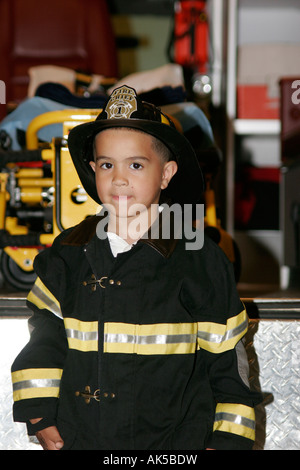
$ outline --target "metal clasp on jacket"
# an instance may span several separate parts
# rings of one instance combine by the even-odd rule
[[[96,400],[96,401],[100,401],[100,389],[95,390],[94,394],[93,392],[92,394],[91,391],[90,386],[86,386],[84,390],[84,392],[77,391],[75,392],[75,396],[80,396],[84,398],[86,404],[89,404],[92,398]]]
[[[86,286],[91,285],[91,290],[94,291],[95,291],[97,286],[95,285],[99,284],[102,289],[107,288],[102,284],[107,278],[107,276],[103,276],[99,279],[97,280],[95,275],[93,273],[91,276],[91,280],[87,281],[83,281],[83,285]]]
[[[104,281],[109,278],[107,277],[109,276],[102,276],[98,281],[93,273],[91,276],[91,279],[87,281],[83,281],[82,285],[86,286],[90,285],[91,286],[91,290],[94,291],[96,290],[97,284],[102,288],[104,289],[107,287],[104,285]],[[108,283],[111,285],[121,286],[122,282],[118,280],[116,281],[113,279],[109,279]]]

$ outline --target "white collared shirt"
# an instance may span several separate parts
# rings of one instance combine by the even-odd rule
[[[130,244],[125,240],[113,232],[107,232],[107,236],[109,241],[111,250],[114,257],[115,257],[120,253],[126,252],[130,250],[137,242]],[[163,209],[162,205],[161,207],[160,205],[158,209],[160,213]]]
[[[128,242],[116,234],[112,232],[107,232],[107,234],[113,256],[115,257],[120,253],[126,252],[130,250],[135,244],[136,242],[132,244],[126,243]]]

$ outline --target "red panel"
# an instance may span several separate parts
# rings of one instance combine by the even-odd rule
[[[270,98],[268,92],[268,86],[263,84],[261,85],[237,85],[237,114],[239,119],[279,119],[279,98]]]
[[[176,3],[174,37],[175,42],[174,53],[174,58],[175,62],[181,65],[194,68],[198,72],[203,73],[207,73],[208,53],[208,23],[206,9],[206,2],[204,1],[190,0],[192,1],[185,0]]]

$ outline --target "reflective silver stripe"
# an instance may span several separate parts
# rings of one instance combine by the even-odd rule
[[[27,299],[37,307],[40,309],[47,309],[60,318],[62,318],[62,315],[59,302],[57,300],[54,296],[49,290],[43,283],[39,277],[38,277],[35,282],[31,290],[28,295]]]
[[[68,338],[77,339],[81,341],[93,341],[98,339],[98,332],[86,332],[68,328],[67,330],[66,328],[66,334]]]
[[[55,302],[50,299],[37,285],[32,286],[32,290],[33,294],[37,297],[48,306],[49,310],[56,315],[60,317],[62,317],[61,311],[60,309]]]
[[[239,325],[231,330],[228,331],[223,335],[201,331],[198,331],[197,336],[200,339],[210,342],[217,343],[221,343],[233,338],[237,336],[241,333],[246,329],[248,325],[248,321],[246,320]]]
[[[104,324],[104,353],[118,353],[148,355],[171,354],[191,354],[195,353],[197,345],[197,323],[145,324],[130,324],[113,322]]]
[[[142,345],[153,344],[166,344],[189,343],[195,343],[197,335],[195,334],[188,335],[184,334],[180,335],[158,335],[144,336],[121,334],[116,334],[108,333],[103,336],[106,343],[119,343],[138,344]]]
[[[47,369],[28,369],[13,371],[12,373],[13,395],[13,400],[16,401],[35,398],[57,398],[59,394],[60,381],[62,373],[62,369],[54,369],[51,368]]]
[[[78,320],[74,318],[65,317],[64,319],[66,335],[67,336],[69,348],[85,352],[98,350],[98,322],[94,321],[90,322]]]
[[[60,380],[58,379],[36,379],[32,380],[26,380],[14,383],[13,384],[13,389],[14,391],[26,389],[31,388],[36,388],[55,387],[59,387],[60,385]]]
[[[253,430],[255,430],[255,421],[252,420],[243,416],[230,413],[226,412],[217,412],[215,415],[215,421],[225,421],[233,423],[242,425]]]
[[[237,343],[237,344],[235,349],[237,357],[237,359],[238,371],[241,378],[247,387],[251,387],[249,385],[249,363],[247,354],[244,345],[243,339]]]

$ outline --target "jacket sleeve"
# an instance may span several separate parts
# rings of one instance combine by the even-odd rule
[[[202,261],[206,279],[206,290],[202,297],[205,301],[201,300],[201,289],[198,283],[198,290],[200,294],[193,293],[194,299],[198,297],[198,307],[197,302],[193,301],[193,315],[197,317],[198,322],[197,345],[199,353],[205,362],[215,409],[214,423],[211,435],[207,447],[221,450],[226,449],[233,450],[252,449],[255,439],[255,413],[254,408],[262,399],[261,394],[250,390],[248,379],[248,360],[243,344],[243,340],[248,328],[248,317],[245,308],[238,295],[232,266],[222,251],[212,241],[206,241]]]
[[[261,395],[250,390],[246,375],[247,367],[241,364],[240,356],[244,348],[241,340],[234,348],[222,353],[211,353],[205,350],[206,360],[208,367],[211,387],[213,392],[215,404],[215,412],[213,430],[208,443],[207,447],[221,450],[252,450],[255,439],[255,405],[261,401]]]
[[[64,282],[64,263],[56,253],[54,245],[37,256],[34,263],[34,267],[38,277],[32,289],[28,294],[27,303],[33,314],[28,323],[30,332],[30,339],[28,343],[15,359],[11,367],[13,391],[13,416],[15,421],[25,422],[34,418],[46,418],[55,419],[61,378],[67,349],[67,341],[59,301]]]

